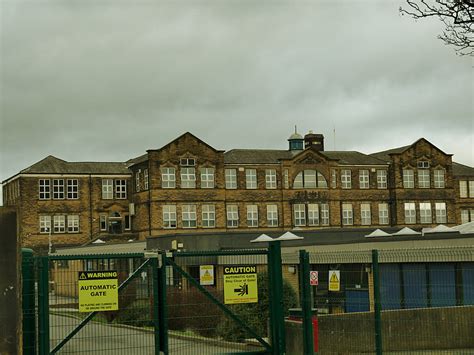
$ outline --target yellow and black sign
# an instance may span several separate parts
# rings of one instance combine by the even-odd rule
[[[331,291],[336,291],[334,292],[340,291],[340,271],[338,270],[330,270],[329,273],[329,285],[328,290]]]
[[[258,292],[256,266],[254,265],[243,265],[239,266],[224,266],[224,303],[227,304],[250,303],[254,303],[258,302]]]
[[[117,271],[80,271],[78,277],[79,299],[79,312],[107,311],[118,310],[118,276]]]

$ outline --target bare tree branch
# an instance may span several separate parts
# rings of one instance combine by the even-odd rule
[[[436,17],[443,22],[446,27],[442,34],[438,36],[445,44],[453,46],[457,54],[464,55],[474,56],[474,0],[406,0],[407,8],[400,7],[399,11],[403,15],[407,15],[417,20],[432,17]]]

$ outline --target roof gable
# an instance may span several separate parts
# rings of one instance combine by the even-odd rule
[[[187,139],[191,139],[205,146],[213,151],[217,153],[219,152],[223,152],[222,150],[218,150],[211,146],[207,143],[202,140],[191,133],[190,132],[186,132],[170,142],[157,150],[157,151],[161,151],[165,150],[171,146]],[[146,150],[148,151],[152,151],[155,149],[149,149],[151,150]]]

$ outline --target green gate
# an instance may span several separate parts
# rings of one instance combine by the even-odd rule
[[[115,354],[212,354],[258,353],[283,354],[285,347],[281,276],[281,250],[270,245],[270,249],[192,252],[79,255],[56,255],[33,257],[31,252],[23,251],[23,264],[24,354],[86,353]],[[116,271],[118,276],[118,298],[119,310],[107,311],[79,312],[79,273],[85,271],[112,271]],[[255,271],[253,278],[258,285],[258,300],[230,302],[226,298],[224,275],[226,267],[249,267]],[[242,282],[230,290],[235,298],[247,297],[253,284]],[[202,270],[213,271],[205,276],[207,281],[202,281]]]

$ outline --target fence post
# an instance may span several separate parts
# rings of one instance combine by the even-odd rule
[[[166,296],[167,289],[166,282],[167,257],[165,251],[159,255],[161,258],[161,266],[157,269],[158,273],[157,275],[158,279],[158,306],[159,312],[158,316],[159,328],[159,337],[160,349],[165,355],[169,354],[168,337],[167,309]]]
[[[304,352],[305,355],[313,355],[314,353],[313,335],[312,314],[312,310],[311,287],[309,283],[309,275],[310,271],[309,258],[309,253],[304,250],[299,250],[299,261],[300,297],[300,303],[302,308],[303,326],[303,330]]]
[[[374,307],[375,313],[374,311],[375,321],[375,346],[377,355],[382,355],[382,342],[381,319],[381,310],[380,287],[379,269],[378,260],[378,250],[372,250],[372,264],[373,272],[374,294]]]
[[[34,267],[33,249],[22,248],[22,297],[23,319],[22,330],[23,328],[23,353],[26,355],[35,354],[36,352],[35,346],[36,342],[36,324],[35,301],[35,290]]]
[[[283,285],[282,274],[281,245],[281,241],[273,241],[269,243],[269,253],[268,257],[269,261],[270,285],[270,295],[271,305],[270,309],[272,313],[271,320],[272,336],[272,343],[273,353],[281,355],[286,353],[283,305]]]
[[[160,355],[160,345],[159,322],[159,275],[158,271],[159,267],[158,258],[153,258],[151,261],[152,274],[153,282],[153,298],[152,296],[153,304],[153,317],[154,331],[155,351],[155,355]]]
[[[39,258],[39,269],[38,294],[39,322],[38,320],[39,328],[39,355],[46,355],[50,353],[49,334],[49,256],[44,256]]]

